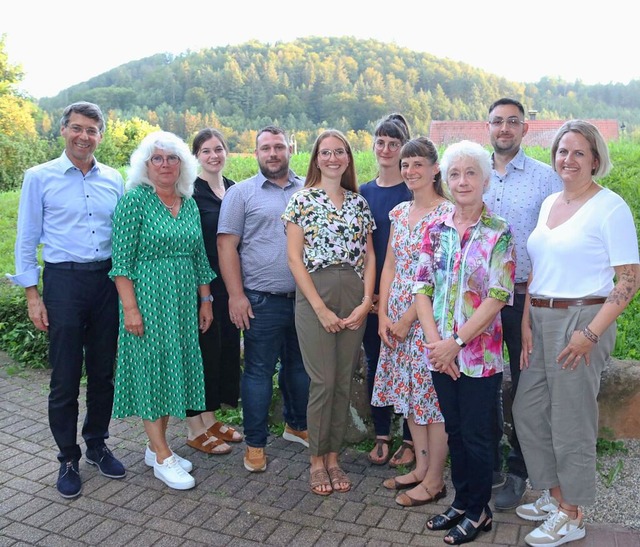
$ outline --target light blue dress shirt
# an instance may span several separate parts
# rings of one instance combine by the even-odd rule
[[[30,168],[25,173],[20,199],[15,254],[16,275],[6,275],[12,282],[23,287],[36,286],[39,280],[40,268],[37,258],[38,245],[43,244],[42,255],[43,261],[52,263],[69,262],[84,263],[102,261],[111,257],[112,220],[115,207],[124,190],[124,182],[118,171],[96,161],[90,171],[85,175],[74,166],[64,151],[59,158]]]

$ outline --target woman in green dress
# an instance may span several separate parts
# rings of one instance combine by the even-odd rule
[[[113,417],[141,416],[149,440],[144,461],[154,468],[154,475],[170,487],[183,490],[195,487],[191,463],[173,453],[167,442],[166,432],[169,416],[185,419],[187,409],[204,409],[205,403],[202,359],[198,341],[198,328],[204,332],[210,327],[213,319],[209,282],[216,276],[209,265],[203,242],[199,212],[192,196],[197,164],[186,144],[172,133],[159,131],[146,136],[132,156],[125,194],[115,210],[113,236],[113,265],[110,275],[114,280],[120,297],[120,326]],[[198,312],[198,292],[202,303]]]

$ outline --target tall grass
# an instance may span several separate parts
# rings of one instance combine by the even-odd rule
[[[600,183],[610,188],[624,198],[633,212],[636,223],[636,228],[640,230],[640,145],[636,143],[622,141],[609,143],[614,168],[612,173]],[[3,212],[0,218],[0,274],[7,272],[14,272],[14,249],[19,197],[19,192],[0,193],[0,207]],[[640,298],[636,296],[618,320],[618,333],[614,355],[619,358],[640,359]],[[224,175],[238,182],[254,175],[257,170],[257,164],[253,155],[231,154],[228,159]],[[374,155],[371,151],[353,153],[359,183],[367,182],[376,176],[377,166]],[[310,154],[306,152],[291,156],[291,168],[300,176],[306,175]],[[546,163],[550,161],[549,150],[539,147],[526,148],[527,154]]]

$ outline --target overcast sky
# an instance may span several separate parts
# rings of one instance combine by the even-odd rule
[[[544,76],[558,77],[570,82],[580,79],[587,84],[616,82],[627,83],[633,79],[640,79],[636,19],[621,0],[610,0],[604,3],[574,0],[538,0],[534,2],[518,2],[463,0],[434,3],[427,0],[382,1],[328,0],[317,2],[282,0],[275,2],[248,0],[220,2],[162,2],[145,0],[74,2],[70,0],[3,0],[0,33],[6,35],[6,49],[10,63],[22,65],[25,75],[21,88],[36,98],[55,95],[60,91],[130,61],[165,52],[177,54],[190,50],[244,43],[249,40],[271,43],[309,36],[349,36],[374,39],[466,63],[513,81],[534,82]]]

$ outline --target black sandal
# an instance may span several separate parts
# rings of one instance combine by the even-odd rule
[[[401,445],[397,451],[393,455],[390,459],[389,464],[390,467],[395,468],[402,466],[411,466],[415,461],[415,452],[414,445],[407,442],[403,441]],[[410,461],[402,462],[404,455],[407,450],[411,453],[411,457]]]
[[[472,521],[465,517],[460,524],[450,530],[445,537],[450,537],[454,541],[447,541],[444,538],[444,542],[449,545],[457,545],[474,541],[479,533],[480,531],[487,532],[492,529],[492,516],[486,516],[484,520],[479,523],[477,527],[473,525]]]
[[[443,513],[432,517],[427,521],[426,526],[427,530],[435,531],[448,530],[457,525],[465,516],[465,512],[461,513],[457,511],[452,507],[450,507]]]
[[[371,453],[368,454],[368,458],[371,463],[375,465],[385,465],[389,460],[392,457],[391,450],[392,441],[389,439],[376,438],[375,440],[376,456],[380,459],[375,459],[371,457]],[[383,448],[385,444],[387,447],[387,454],[385,458]]]

